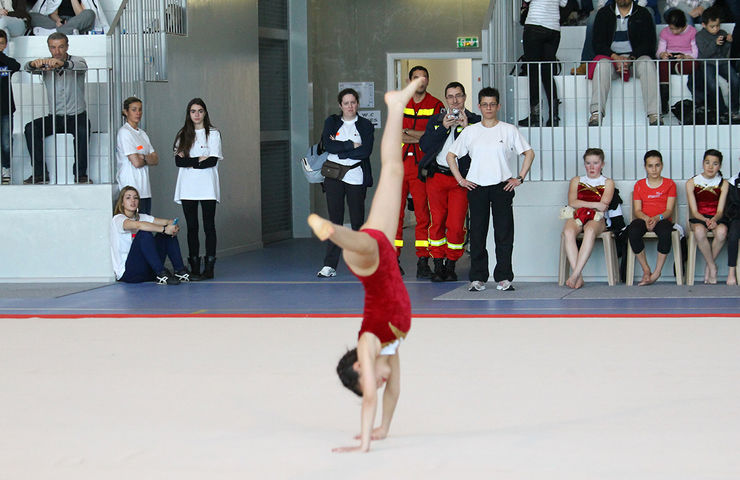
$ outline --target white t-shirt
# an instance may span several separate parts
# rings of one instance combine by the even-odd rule
[[[119,279],[124,275],[126,261],[136,232],[124,230],[123,224],[127,217],[123,214],[117,214],[112,218],[110,231],[111,249],[112,261],[116,278]],[[146,214],[139,214],[139,221],[150,222],[154,222],[154,217]]]
[[[361,145],[362,139],[356,127],[357,115],[354,119],[349,121],[342,119],[343,125],[335,135],[335,140],[342,142],[350,140]],[[348,171],[342,180],[345,183],[352,185],[363,185],[363,177],[362,166],[357,167]],[[329,154],[326,159],[337,163],[349,166],[357,164],[360,160],[348,158],[341,159],[335,154]]]
[[[220,191],[218,169],[218,164],[212,168],[198,169],[190,167],[180,167],[178,175],[174,198],[175,203],[181,204],[181,199],[192,200],[215,200],[220,202]],[[223,159],[220,132],[212,127],[210,133],[206,139],[205,129],[196,130],[194,142],[189,152],[186,152],[186,156],[193,158],[204,156],[209,157],[217,157],[219,161]]]
[[[119,130],[117,136],[116,150],[117,168],[117,180],[119,191],[128,186],[132,186],[136,188],[140,198],[151,198],[151,190],[148,164],[137,168],[131,162],[127,155],[136,154],[141,154],[145,155],[155,152],[145,131],[141,129],[134,129],[127,121]]]
[[[450,148],[455,140],[454,136],[455,130],[454,128],[451,128],[448,136],[442,148],[438,154],[436,158],[436,163],[444,167],[449,168],[449,166],[446,158]],[[457,126],[458,129],[462,130],[462,126]]]
[[[505,181],[514,176],[510,167],[511,162],[515,164],[518,156],[531,148],[527,141],[514,125],[499,121],[494,127],[485,127],[482,122],[474,124],[464,129],[452,145],[449,150],[459,158],[470,153],[471,163],[466,179],[481,186],[491,186]]]

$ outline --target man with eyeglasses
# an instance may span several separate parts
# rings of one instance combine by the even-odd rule
[[[470,252],[471,256],[470,291],[483,291],[489,276],[488,257],[486,242],[490,216],[492,216],[495,242],[496,265],[493,274],[498,290],[513,290],[512,282],[513,278],[512,259],[514,234],[513,201],[515,188],[523,183],[535,157],[534,151],[515,126],[498,120],[497,115],[500,109],[500,96],[498,90],[487,86],[479,92],[478,97],[482,118],[481,122],[464,129],[449,149],[447,161],[458,184],[468,190],[468,200],[470,211]],[[470,167],[467,175],[463,176],[458,165],[458,159],[466,155],[470,155]],[[518,174],[515,178],[509,165],[516,165],[519,154],[525,156]]]
[[[458,82],[450,82],[445,89],[445,99],[449,109],[443,110],[429,121],[419,144],[425,155],[419,165],[419,179],[426,182],[427,195],[431,218],[428,232],[430,253],[434,263],[432,282],[457,281],[455,269],[456,261],[462,256],[465,236],[465,219],[468,207],[467,190],[461,187],[455,179],[447,162],[447,154],[451,145],[467,126],[480,121],[480,116],[465,109],[466,93],[463,85]],[[463,175],[467,174],[471,159],[467,155],[458,160],[460,170]]]

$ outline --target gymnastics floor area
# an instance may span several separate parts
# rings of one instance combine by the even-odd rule
[[[362,310],[362,287],[342,266],[336,279],[316,279],[323,248],[316,240],[293,240],[218,261],[215,280],[178,286],[65,284],[0,286],[0,479],[302,479],[367,478],[432,479],[460,478],[605,480],[644,479],[740,479],[740,338],[739,291],[720,286],[677,287],[660,283],[651,295],[638,292],[644,288],[588,284],[578,293],[554,285],[516,283],[516,292],[466,292],[465,282],[438,284],[416,281],[410,258],[406,277],[414,311],[411,332],[401,348],[402,392],[388,439],[372,443],[370,454],[335,454],[332,447],[354,444],[359,428],[360,399],[339,385],[334,371],[338,357],[355,344]]]

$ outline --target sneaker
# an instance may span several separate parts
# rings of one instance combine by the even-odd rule
[[[468,289],[470,291],[484,291],[486,288],[485,283],[481,281],[476,281],[471,282]]]
[[[336,275],[336,271],[333,267],[325,266],[317,273],[317,277],[326,278],[335,277]]]
[[[8,184],[10,183],[11,177],[10,169],[6,167],[2,167],[2,184]]]
[[[658,114],[651,114],[647,116],[649,120],[649,125],[653,126],[657,126],[665,124],[664,123],[660,115]]]
[[[36,36],[47,36],[58,31],[55,29],[50,29],[39,27],[34,27],[33,30],[33,34]]]
[[[507,280],[503,280],[497,284],[497,290],[504,291],[511,291],[515,290],[511,282]]]
[[[189,272],[185,269],[182,270],[174,273],[175,277],[181,282],[185,283],[189,283],[190,281],[190,276]]]
[[[32,175],[23,181],[24,184],[45,184],[49,183],[49,179],[47,175],[47,177],[39,177]]]
[[[180,280],[173,274],[166,269],[156,275],[156,280],[158,285],[176,285],[180,284]]]
[[[599,112],[592,112],[588,122],[588,126],[600,126],[601,124],[601,116]]]
[[[731,114],[731,123],[734,124],[740,124],[740,112],[735,112]]]

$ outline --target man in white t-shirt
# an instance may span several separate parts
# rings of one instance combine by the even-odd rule
[[[481,122],[464,129],[450,148],[447,158],[448,165],[459,185],[467,189],[470,214],[470,249],[471,256],[470,291],[482,291],[489,276],[488,257],[486,242],[490,216],[492,215],[495,241],[496,264],[493,274],[499,290],[514,290],[511,283],[513,279],[512,258],[514,233],[514,223],[512,203],[515,188],[522,184],[532,164],[535,154],[531,147],[515,126],[498,120],[497,115],[500,108],[499,93],[495,88],[487,87],[479,91],[478,98],[482,118]],[[470,168],[465,178],[460,172],[457,159],[469,154],[471,161]],[[516,165],[518,156],[524,154],[524,159],[518,174],[515,178],[509,165]]]

